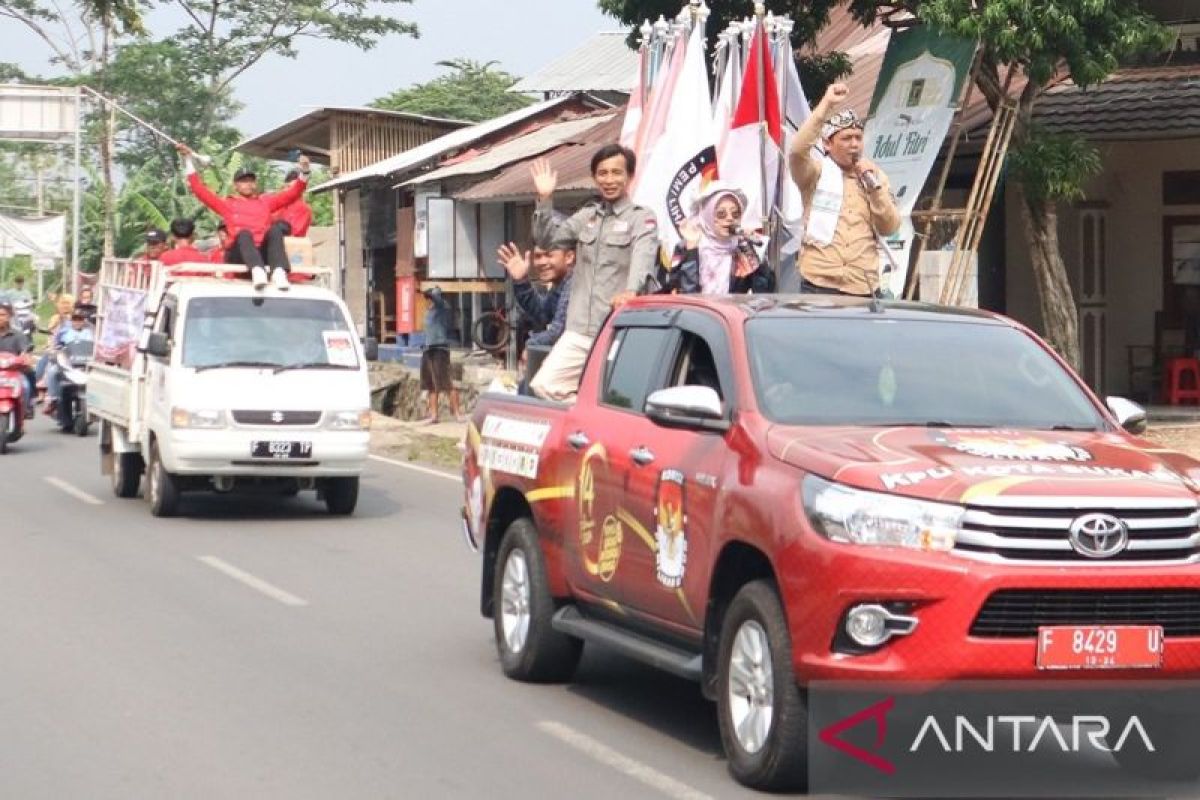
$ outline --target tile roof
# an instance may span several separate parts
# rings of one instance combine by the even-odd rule
[[[1075,133],[1092,140],[1121,140],[1191,138],[1200,137],[1200,63],[1180,66],[1138,67],[1119,70],[1102,83],[1084,90],[1069,81],[1052,88],[1040,98],[1034,110],[1034,122],[1050,133]]]
[[[630,92],[636,82],[639,59],[637,52],[629,48],[626,42],[627,32],[602,32],[593,36],[582,45],[521,80],[509,90],[515,92],[610,91]]]

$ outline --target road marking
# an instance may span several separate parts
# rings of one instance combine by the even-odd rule
[[[74,486],[65,480],[52,476],[45,476],[44,480],[49,484],[84,503],[91,505],[104,505],[103,501],[84,491]]]
[[[543,732],[582,752],[589,757],[638,781],[675,800],[713,800],[711,796],[693,788],[684,783],[645,764],[622,754],[593,738],[562,723],[551,721],[539,721],[536,726]]]
[[[198,560],[253,589],[286,605],[293,606],[308,606],[307,601],[289,593],[214,556],[196,556]]]
[[[459,475],[417,465],[372,454],[368,457],[373,460],[408,469],[441,478],[458,482],[462,481]]]

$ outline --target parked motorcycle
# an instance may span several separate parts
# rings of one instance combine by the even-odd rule
[[[61,373],[61,393],[58,406],[58,425],[63,432],[73,432],[81,437],[88,435],[90,422],[87,409],[86,398],[88,376],[87,369],[93,357],[94,342],[89,339],[74,341],[59,349],[56,355],[56,364]]]
[[[24,426],[25,410],[30,400],[27,396],[27,386],[24,374],[26,363],[26,357],[0,352],[0,455],[7,453],[8,445],[19,440],[24,435]]]

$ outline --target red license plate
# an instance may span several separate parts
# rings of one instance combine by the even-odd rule
[[[1161,626],[1042,626],[1038,631],[1037,665],[1039,669],[1152,669],[1161,667],[1163,654],[1163,632]]]

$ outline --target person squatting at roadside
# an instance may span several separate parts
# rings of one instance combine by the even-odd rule
[[[901,219],[886,175],[874,163],[862,157],[864,124],[853,109],[842,109],[850,90],[841,82],[831,85],[818,105],[793,138],[789,156],[790,172],[803,196],[806,213],[803,246],[799,261],[802,292],[867,296],[879,293],[881,270],[889,258],[881,237],[897,232]],[[812,150],[820,137],[825,154]]]
[[[12,326],[13,313],[11,307],[7,304],[0,304],[0,352],[8,353],[22,358],[22,372],[26,385],[26,395],[24,405],[24,415],[27,420],[33,417],[33,407],[36,394],[34,374],[30,366],[30,359],[29,355],[32,345],[21,331]]]
[[[591,174],[600,196],[564,221],[556,223],[552,198],[557,185],[557,174],[543,158],[533,163],[531,171],[538,198],[534,219],[534,240],[559,242],[575,248],[576,260],[567,312],[566,328],[530,383],[532,391],[542,398],[570,402],[577,392],[582,369],[593,340],[611,309],[617,309],[640,291],[654,274],[658,248],[658,223],[653,212],[630,201],[628,190],[636,169],[636,156],[631,150],[615,143],[602,146],[591,158]]]
[[[160,261],[165,265],[171,266],[183,263],[205,263],[209,261],[209,255],[201,251],[194,246],[195,234],[195,224],[193,220],[184,218],[172,220],[170,229],[174,244],[173,248],[162,254]]]
[[[669,293],[721,295],[725,294],[768,293],[775,291],[775,276],[768,262],[760,254],[755,244],[739,227],[748,200],[743,192],[719,181],[714,181],[696,198],[692,217],[684,222],[681,228],[683,241],[675,247],[670,269],[660,268],[658,279],[663,291]]]
[[[250,169],[240,169],[234,176],[235,194],[221,199],[205,185],[195,169],[192,149],[180,143],[178,149],[184,159],[189,186],[199,200],[225,221],[233,240],[225,255],[227,263],[244,265],[250,267],[250,276],[256,290],[264,288],[268,281],[267,265],[271,268],[270,281],[275,288],[285,291],[290,285],[288,277],[290,266],[285,247],[282,229],[272,223],[272,213],[283,208],[302,196],[306,188],[310,162],[305,155],[299,158],[300,176],[279,193],[259,194],[256,174]]]
[[[313,217],[313,211],[302,195],[288,205],[276,211],[272,218],[275,224],[287,224],[282,230],[284,236],[305,237],[311,225]],[[297,170],[290,170],[285,177],[285,184],[289,184],[298,179],[301,173]]]
[[[434,287],[422,293],[429,302],[424,321],[425,342],[420,365],[420,390],[427,392],[428,412],[421,424],[436,424],[439,420],[439,397],[442,392],[448,392],[451,413],[455,421],[462,421],[458,391],[452,379],[449,347],[452,324],[452,311],[439,288]]]

